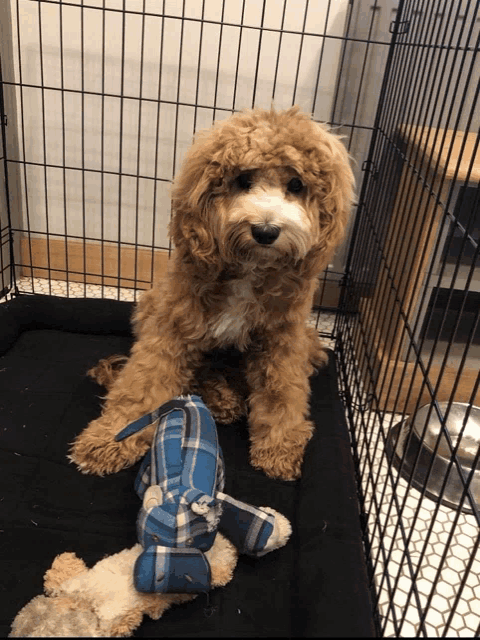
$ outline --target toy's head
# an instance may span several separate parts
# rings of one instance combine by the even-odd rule
[[[51,598],[43,595],[39,595],[30,601],[19,613],[15,619],[9,637],[97,637],[105,635],[100,626],[100,621],[97,615],[86,601],[68,596]]]
[[[37,596],[18,613],[12,625],[10,637],[129,637],[140,624],[145,614],[156,620],[173,604],[180,603],[193,599],[195,595],[178,593],[160,594],[149,594],[137,592],[133,583],[133,566],[142,550],[141,544],[103,559],[90,569],[72,553],[63,553],[56,557],[51,568],[45,574],[45,591],[48,595]],[[238,555],[234,546],[219,533],[212,548],[205,555],[210,567],[212,587],[223,586],[232,579]]]

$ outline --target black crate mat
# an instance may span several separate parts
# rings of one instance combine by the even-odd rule
[[[102,558],[136,543],[135,524],[140,502],[132,487],[138,466],[104,478],[81,475],[66,457],[70,441],[100,412],[103,390],[84,374],[98,359],[116,353],[128,353],[132,340],[129,330],[130,304],[107,300],[67,299],[36,296],[22,296],[0,306],[0,530],[2,569],[0,631],[5,637],[18,610],[43,590],[43,576],[57,554],[72,550],[90,566]],[[135,636],[213,636],[232,637],[281,636],[366,637],[374,635],[349,439],[337,388],[334,358],[331,352],[328,366],[312,377],[312,416],[317,428],[305,454],[302,478],[296,482],[276,481],[253,469],[248,463],[248,435],[245,421],[217,427],[226,465],[226,493],[259,506],[270,506],[285,514],[293,525],[293,534],[287,546],[256,560],[241,555],[232,581],[225,587],[211,591],[209,600],[202,594],[195,601],[171,608],[157,622],[145,617]]]

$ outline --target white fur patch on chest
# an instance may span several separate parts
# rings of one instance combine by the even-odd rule
[[[220,313],[214,320],[211,325],[211,330],[213,337],[223,344],[234,343],[245,340],[246,335],[252,326],[252,314],[254,310],[256,299],[250,280],[244,279],[231,282],[231,292],[226,299],[224,307]]]

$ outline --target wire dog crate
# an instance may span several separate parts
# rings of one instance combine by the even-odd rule
[[[365,172],[347,269],[343,312],[337,323],[337,349],[357,468],[366,532],[365,542],[376,592],[375,598],[382,635],[479,635],[480,619],[477,603],[479,592],[479,495],[476,487],[480,429],[479,355],[480,268],[479,255],[480,209],[479,91],[480,67],[478,58],[480,26],[479,3],[404,2],[394,29]]]
[[[168,260],[169,185],[196,131],[245,107],[296,104],[342,133],[355,165],[359,197],[347,243],[320,279],[315,320],[321,334],[334,344],[356,466],[365,547],[380,636],[479,635],[480,559],[480,510],[477,504],[477,468],[480,425],[476,413],[480,400],[480,286],[479,239],[480,232],[479,67],[480,2],[457,0],[77,0],[7,0],[0,5],[0,154],[3,178],[0,182],[0,299],[28,293],[133,299],[163,272]],[[459,407],[463,410],[455,433],[449,426]]]

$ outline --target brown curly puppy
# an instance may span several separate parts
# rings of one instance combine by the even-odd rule
[[[251,464],[273,477],[289,480],[299,477],[304,450],[314,428],[309,418],[309,375],[322,359],[316,333],[306,327],[318,276],[327,265],[344,234],[353,194],[353,177],[346,150],[336,136],[294,107],[285,111],[255,109],[234,115],[196,138],[172,187],[173,215],[170,230],[176,250],[165,279],[143,295],[133,318],[136,340],[125,366],[105,381],[111,383],[101,417],[93,421],[74,441],[70,457],[84,473],[111,473],[136,462],[149,448],[154,426],[117,444],[113,438],[125,425],[177,395],[195,391],[195,374],[202,379],[205,354],[216,348],[235,346],[242,354],[246,379]],[[243,400],[228,389],[222,376],[204,381],[205,402],[225,420],[234,417],[244,408]]]

